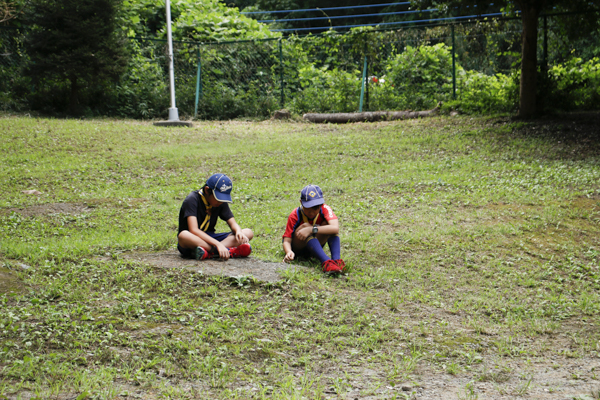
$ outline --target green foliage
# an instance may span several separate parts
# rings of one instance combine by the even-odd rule
[[[23,89],[30,85],[30,78],[22,76],[21,69],[27,57],[22,52],[22,35],[20,30],[16,29],[0,29],[0,110],[5,111],[26,109],[26,105],[24,101]]]
[[[202,67],[202,94],[198,108],[198,117],[204,119],[227,119],[239,117],[268,117],[275,109],[280,108],[280,82],[278,46],[276,40],[266,42],[251,42],[204,46],[199,50]],[[194,105],[191,100],[195,99],[196,73],[193,80],[179,85],[182,89],[181,93],[189,99],[189,109],[193,109]],[[197,73],[197,56],[195,51],[188,61],[190,69]]]
[[[299,67],[300,89],[291,101],[291,108],[298,112],[352,112],[357,111],[360,91],[360,80],[361,72],[357,70],[349,72],[338,69],[328,70],[324,67],[319,68],[312,65],[308,65]]]
[[[241,39],[260,39],[276,37],[280,35],[270,32],[266,26],[240,14],[238,10],[230,8],[216,0],[175,0],[170,2],[171,7],[172,33],[174,40],[213,41]],[[129,36],[144,36],[166,38],[166,14],[164,1],[142,0],[124,0],[123,25]]]
[[[368,78],[363,107],[366,111],[384,110],[429,109],[442,101],[446,110],[454,109],[464,113],[514,112],[517,108],[520,55],[515,51],[516,35],[515,22],[455,25],[456,77],[456,99],[452,98],[451,36],[448,27],[383,31],[361,28],[342,35],[331,32],[319,36],[289,37],[284,40],[254,40],[220,43],[207,43],[175,41],[174,46],[177,105],[183,118],[194,116],[198,67],[200,62],[202,79],[198,115],[202,119],[264,118],[283,106],[298,114],[309,112],[358,112],[361,78],[365,54],[368,60]],[[86,86],[78,96],[85,115],[103,114],[143,118],[165,118],[169,102],[166,40],[130,38],[128,66],[118,81],[102,80]],[[28,55],[21,50],[19,35],[0,37],[0,96],[2,110],[36,109],[50,113],[68,109],[70,89],[68,80],[50,77],[41,80],[21,73],[20,65],[27,63]],[[593,109],[598,107],[598,61],[572,57],[581,53],[594,54],[594,45],[574,53],[561,64],[562,53],[550,51],[549,56],[550,71],[538,76],[538,99],[545,99],[547,108],[559,110]],[[130,33],[137,35],[164,35],[164,6],[147,1],[129,2],[130,7],[121,14]],[[193,14],[188,1],[180,1],[173,6],[174,19]],[[551,44],[558,40],[555,33],[550,33]],[[230,31],[227,35],[234,37],[243,33]],[[201,33],[190,32],[191,37],[201,37]]]
[[[486,113],[511,112],[515,111],[518,100],[518,78],[514,76],[509,76],[502,74],[498,74],[491,76],[475,71],[466,71],[461,68],[458,72],[457,77],[457,100],[452,100],[443,106],[447,109],[454,109],[467,114],[478,113]]]
[[[121,78],[115,90],[111,92],[113,99],[107,103],[110,114],[123,117],[144,118],[151,118],[161,116],[169,103],[168,83],[163,70],[155,61],[155,47],[145,46],[136,41],[131,41],[131,57],[126,72]]]
[[[548,72],[549,78],[554,86],[552,92],[552,105],[557,108],[566,109],[576,109],[591,110],[600,108],[600,58],[596,57],[590,60],[584,62],[581,58],[575,57],[562,64],[556,65],[550,68]]]
[[[406,104],[408,104],[405,94],[399,92],[387,77],[385,75],[378,77],[371,77],[368,81],[368,86],[366,94],[368,98],[369,110],[402,110],[406,108],[412,108]]]
[[[198,112],[198,118],[210,120],[217,119],[229,119],[249,117],[252,118],[266,118],[275,110],[279,108],[279,100],[278,93],[266,92],[256,83],[250,83],[246,90],[235,90],[222,82],[215,82],[206,89],[202,98],[199,103]]]
[[[433,46],[423,46],[417,47],[407,46],[403,52],[395,56],[387,66],[388,77],[394,86],[397,93],[401,94],[405,97],[406,107],[420,109],[432,108],[440,101],[447,100],[451,91],[451,73],[452,69],[451,52],[445,44],[440,43]]]
[[[22,13],[23,9],[27,4],[28,0],[0,0],[0,23],[5,23],[8,21],[14,20],[16,18]]]
[[[30,28],[26,37],[26,49],[30,59],[25,72],[33,78],[36,85],[46,85],[49,92],[65,93],[68,89],[69,106],[70,112],[75,113],[80,108],[79,97],[80,91],[92,92],[115,81],[121,75],[127,63],[125,43],[119,35],[116,26],[116,17],[121,0],[34,0],[27,18]],[[55,106],[60,106],[61,99],[57,99]]]

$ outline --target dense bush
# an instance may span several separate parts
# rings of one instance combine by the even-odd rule
[[[245,39],[261,39],[281,36],[279,33],[270,32],[267,26],[241,14],[236,9],[230,8],[217,0],[177,0],[171,2],[172,35],[175,40],[202,41],[211,41]],[[131,37],[136,36],[166,38],[165,21],[165,2],[152,0],[124,0],[124,11],[121,16],[122,26]]]
[[[501,74],[490,76],[474,71],[466,71],[457,65],[457,100],[452,100],[452,73],[451,54],[449,49],[444,43],[431,46],[407,47],[404,51],[390,58],[382,67],[386,74],[378,76],[371,76],[368,81],[368,110],[420,110],[433,108],[440,102],[446,102],[446,107],[466,113],[507,112],[515,110],[518,100],[518,81],[515,76],[509,76]],[[307,112],[349,112],[358,110],[361,71],[357,70],[346,72],[337,69],[317,68],[312,65],[298,67],[299,73],[300,89],[289,103],[291,108],[298,113]]]
[[[551,104],[554,108],[572,110],[576,109],[589,110],[600,108],[600,58],[595,57],[585,63],[581,58],[575,57],[562,64],[551,67],[548,72],[548,78],[552,85],[549,95],[551,96]]]
[[[387,66],[387,77],[404,103],[398,104],[398,108],[413,109],[429,109],[434,107],[438,102],[447,100],[451,93],[452,83],[452,62],[450,49],[444,44],[440,43],[433,46],[406,47],[404,51],[392,58]]]
[[[457,99],[449,101],[443,106],[447,109],[455,109],[464,113],[480,113],[511,112],[516,110],[518,103],[518,97],[519,83],[517,76],[509,76],[502,74],[498,74],[490,76],[476,71],[466,71],[461,68],[457,70]]]
[[[142,47],[138,41],[131,41],[131,57],[126,71],[111,94],[111,100],[107,105],[108,113],[122,117],[145,118],[153,118],[167,115],[167,108],[170,104],[169,96],[168,81],[163,69],[154,59],[154,49],[150,47]]]
[[[299,113],[304,112],[354,112],[358,107],[360,88],[360,71],[353,71],[349,72],[338,69],[328,70],[324,67],[318,68],[313,65],[299,66],[299,74],[300,90],[295,93],[294,97],[290,100],[289,105],[291,109]]]
[[[444,31],[419,31],[410,36],[405,32],[374,32],[365,29],[346,35],[329,34],[317,37],[289,38],[285,40],[252,41],[203,44],[192,42],[175,42],[175,68],[177,104],[181,118],[193,118],[196,98],[196,76],[200,59],[202,68],[202,95],[198,107],[198,119],[265,118],[281,107],[282,79],[285,102],[283,106],[298,114],[309,112],[358,112],[365,53],[368,59],[368,81],[363,110],[416,110],[429,109],[442,101],[446,110],[454,109],[466,113],[514,112],[518,105],[519,76],[517,71],[490,75],[482,72],[494,70],[473,62],[465,69],[465,55],[456,58],[456,99],[452,95],[452,60],[450,46],[441,42]],[[138,118],[166,118],[169,105],[168,67],[165,41],[129,39],[128,64],[126,71],[117,82],[103,85],[87,85],[82,88],[81,102],[88,105],[81,112],[88,115],[109,115]],[[573,57],[562,63],[557,63],[539,74],[539,97],[546,110],[600,109],[600,61],[597,57],[587,61]],[[19,54],[19,61],[0,69],[0,108],[4,110],[39,110],[49,113],[67,109],[69,88],[66,84],[49,79],[37,82],[19,72],[28,60],[27,54]],[[0,62],[15,60],[17,52],[4,50],[9,42],[0,39],[0,55],[11,54]],[[481,68],[471,70],[475,64]]]
[[[198,119],[230,119],[243,117],[250,118],[268,118],[274,110],[279,109],[279,98],[278,94],[271,91],[265,91],[259,86],[255,84],[250,84],[247,90],[234,90],[225,83],[216,81],[210,84],[204,89],[204,94],[200,100],[198,108]]]
[[[53,94],[63,94],[68,102],[68,107],[64,106],[62,97],[53,102],[56,111],[68,111],[72,114],[79,114],[83,109],[92,106],[97,92],[105,92],[118,81],[125,71],[129,57],[126,49],[127,43],[117,22],[122,0],[32,0],[30,6],[24,14],[24,19],[28,25],[25,35],[24,46],[28,60],[23,69],[24,74],[31,77],[34,84]]]

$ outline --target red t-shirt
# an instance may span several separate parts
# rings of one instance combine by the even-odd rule
[[[323,222],[332,220],[337,219],[337,217],[329,206],[323,203],[320,208],[316,220],[310,221],[302,212],[300,207],[293,210],[289,215],[286,227],[285,233],[283,234],[283,238],[287,237],[292,238],[293,234],[297,228],[297,227],[306,222],[312,223],[314,225],[323,225]]]

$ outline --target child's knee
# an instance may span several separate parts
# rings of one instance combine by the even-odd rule
[[[252,240],[252,239],[254,235],[252,230],[248,228],[244,228],[246,229],[243,229],[244,234],[247,236],[248,240]]]
[[[184,231],[179,232],[177,236],[179,244],[180,242],[187,240],[185,239],[189,238],[190,232],[186,230],[182,230]]]

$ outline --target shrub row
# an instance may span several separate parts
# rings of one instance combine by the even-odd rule
[[[280,70],[277,45],[273,44],[261,51],[239,52],[246,58],[232,56],[233,51],[226,57],[214,50],[203,55],[202,96],[198,105],[198,119],[265,118],[281,106],[281,76],[284,81],[285,107],[298,114],[309,112],[352,112],[358,110],[362,71],[360,60],[347,60],[328,49],[326,56],[316,57],[310,53],[316,49],[292,43],[283,47],[284,71]],[[519,72],[490,75],[456,66],[456,91],[453,97],[452,58],[450,49],[444,42],[432,45],[406,46],[377,59],[377,70],[369,73],[365,110],[416,110],[429,109],[442,101],[446,110],[455,109],[465,113],[514,112],[518,104]],[[160,48],[142,45],[136,41],[131,41],[130,59],[126,74],[117,82],[99,87],[83,87],[82,97],[86,104],[85,113],[137,118],[166,118],[169,99],[167,73]],[[587,61],[574,57],[568,61],[540,72],[540,98],[547,109],[574,110],[600,109],[600,61],[597,57]],[[35,82],[21,74],[24,63],[3,68],[0,73],[0,102],[2,110],[25,110],[34,109],[49,113],[60,113],[67,109],[68,89],[63,82]],[[191,117],[195,108],[197,59],[190,54],[177,75],[177,104],[183,117]],[[222,72],[229,67],[228,75]]]

